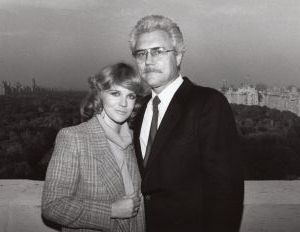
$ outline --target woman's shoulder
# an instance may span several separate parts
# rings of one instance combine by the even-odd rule
[[[84,122],[80,123],[80,124],[67,127],[61,128],[58,133],[58,134],[67,135],[83,135],[87,133],[87,122]]]
[[[71,135],[81,137],[85,137],[90,134],[92,134],[91,135],[95,133],[99,134],[99,133],[103,132],[103,130],[97,118],[95,117],[94,117],[89,120],[85,122],[83,122],[77,125],[66,127],[62,128],[58,133],[59,134]]]

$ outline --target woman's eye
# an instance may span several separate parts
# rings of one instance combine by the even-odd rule
[[[129,97],[129,99],[134,100],[136,99],[136,95],[132,94],[130,94]]]
[[[120,93],[117,91],[112,91],[109,93],[113,96],[120,96]]]

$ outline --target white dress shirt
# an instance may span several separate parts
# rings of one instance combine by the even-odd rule
[[[158,96],[160,100],[160,104],[158,106],[158,112],[159,110],[158,118],[158,122],[157,124],[159,129],[160,124],[169,105],[175,93],[181,85],[183,81],[183,79],[181,75],[179,75],[179,77],[175,79],[172,83],[167,86],[162,92],[157,95],[153,90],[152,92],[152,96],[150,100],[147,105],[144,116],[141,129],[140,137],[139,137],[142,155],[144,158],[147,145],[150,130],[153,112],[153,108],[152,103],[153,100],[156,95]]]

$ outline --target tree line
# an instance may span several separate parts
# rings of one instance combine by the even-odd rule
[[[79,107],[82,100],[86,96],[86,92],[64,91],[56,91],[45,94],[16,96],[8,95],[0,96],[1,109],[0,114],[1,119],[0,124],[0,178],[13,179],[22,178],[43,180],[45,177],[45,172],[53,150],[54,142],[58,130],[64,127],[79,124],[81,120],[79,112]],[[234,113],[240,138],[241,148],[240,154],[244,158],[245,178],[249,180],[296,179],[300,177],[300,118],[296,115],[290,112],[281,112],[275,109],[270,109],[266,107],[237,105],[232,104],[232,109]]]

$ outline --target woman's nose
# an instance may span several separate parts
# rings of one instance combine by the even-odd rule
[[[127,105],[127,101],[126,97],[121,97],[120,101],[120,105],[126,107]]]

